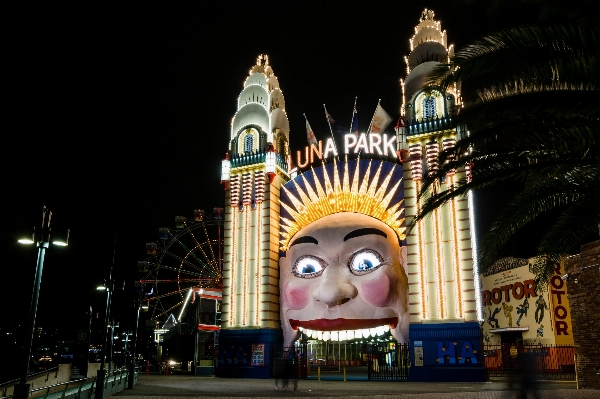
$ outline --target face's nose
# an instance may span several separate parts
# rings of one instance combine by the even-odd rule
[[[348,269],[337,261],[334,261],[326,267],[320,279],[318,279],[320,284],[313,290],[312,294],[314,300],[325,303],[329,308],[341,305],[349,301],[357,296],[357,289],[343,272]]]

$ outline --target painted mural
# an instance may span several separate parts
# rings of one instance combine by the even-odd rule
[[[560,265],[555,271],[548,286],[543,290],[537,289],[531,267],[535,259],[504,258],[499,260],[485,271],[481,276],[482,288],[481,292],[483,311],[483,335],[485,343],[502,343],[502,333],[521,332],[523,344],[573,344],[568,301],[566,295],[566,281],[561,278],[563,274]]]

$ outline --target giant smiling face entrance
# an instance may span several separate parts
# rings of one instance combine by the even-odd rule
[[[303,333],[309,339],[351,342],[364,339],[382,338],[391,335],[400,342],[407,342],[409,320],[407,308],[408,285],[401,242],[404,238],[401,215],[400,168],[393,164],[379,161],[351,161],[343,164],[331,164],[307,173],[287,184],[282,192],[282,220],[288,227],[283,229],[294,234],[284,234],[282,245],[287,251],[280,259],[281,316],[285,344],[290,345]]]
[[[381,336],[388,331],[399,341],[406,342],[408,327],[407,302],[407,277],[401,262],[400,246],[395,233],[381,221],[361,214],[344,212],[323,217],[305,228],[295,236],[285,257],[280,258],[281,315],[285,342],[289,345],[296,340],[301,329],[310,338],[341,341]]]

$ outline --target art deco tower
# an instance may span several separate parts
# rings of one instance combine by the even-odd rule
[[[470,206],[468,198],[458,198],[438,209],[432,215],[416,225],[407,238],[410,296],[409,296],[411,323],[477,321],[477,275],[474,265],[471,228]],[[411,53],[405,59],[407,66],[407,77],[401,82],[403,91],[401,113],[406,123],[400,130],[402,145],[408,152],[404,167],[406,217],[408,224],[419,211],[424,199],[417,198],[422,186],[422,178],[438,168],[438,156],[441,151],[453,145],[464,132],[452,120],[461,106],[460,87],[455,86],[443,91],[435,87],[425,86],[425,79],[435,66],[448,60],[453,54],[453,46],[448,46],[446,32],[441,30],[441,22],[435,21],[433,11],[425,9],[410,41]],[[458,180],[465,178],[466,169],[449,172],[444,181],[433,184],[432,190],[447,190]]]
[[[226,192],[225,229],[224,242],[222,327],[219,340],[221,348],[236,346],[234,353],[221,353],[219,366],[225,366],[235,358],[236,365],[252,362],[249,356],[252,344],[281,342],[281,335],[279,315],[278,263],[279,255],[279,187],[289,179],[286,162],[289,152],[289,124],[285,110],[284,97],[266,55],[260,55],[250,71],[238,100],[237,111],[232,119],[230,141],[228,154],[222,165],[222,179]],[[227,376],[259,376],[239,374]]]
[[[229,186],[226,192],[226,205],[224,249],[224,295],[222,321],[223,328],[279,328],[277,278],[279,207],[278,202],[280,185],[288,179],[286,161],[289,151],[289,123],[286,115],[283,95],[266,55],[261,55],[250,71],[238,100],[238,109],[232,120],[229,153]],[[267,158],[274,155],[275,163],[274,175],[267,176]],[[274,151],[268,151],[271,144]]]

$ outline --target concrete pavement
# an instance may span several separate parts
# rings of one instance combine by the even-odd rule
[[[394,398],[409,399],[507,399],[518,398],[517,391],[511,390],[508,380],[494,380],[484,383],[419,383],[359,381],[331,381],[299,380],[299,391],[283,391],[274,389],[274,380],[258,379],[228,379],[212,377],[197,377],[185,375],[140,375],[136,385],[133,390],[125,390],[110,397],[130,399],[154,399],[162,397],[173,399],[182,398],[297,398],[363,398],[390,399]],[[575,390],[575,382],[543,381],[537,397],[539,399],[600,399],[600,390]]]

